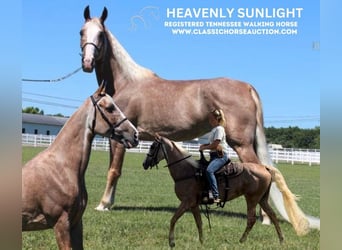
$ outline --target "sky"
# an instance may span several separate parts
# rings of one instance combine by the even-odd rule
[[[165,0],[87,1],[42,1],[33,0],[22,2],[22,42],[21,65],[22,79],[51,80],[60,78],[81,67],[80,30],[84,22],[83,13],[85,7],[89,4],[91,16],[100,16],[104,7],[108,8],[108,16],[105,22],[106,26],[137,63],[152,70],[160,76],[167,79],[191,79],[227,77],[244,81],[251,84],[257,89],[263,104],[265,127],[282,127],[297,126],[303,128],[313,128],[320,125],[320,60],[320,38],[319,1],[289,0],[274,1],[266,0]],[[45,114],[62,114],[69,117],[97,88],[95,73],[86,73],[81,70],[70,77],[58,82],[32,82],[22,81],[22,108],[33,106],[43,110]],[[276,29],[282,32],[296,32],[291,35],[256,35],[198,34],[208,31],[208,22],[217,23],[236,22],[243,26],[245,22],[263,22],[274,27],[259,27],[254,29],[270,32]],[[203,22],[205,27],[191,27],[191,31],[198,35],[174,35],[171,28],[166,26],[166,22],[185,22]],[[285,17],[278,16],[272,17],[272,11],[280,8],[300,10]],[[222,9],[222,14],[217,17],[211,17],[204,11]],[[269,11],[268,15],[263,17],[251,17],[256,10]],[[288,22],[296,27],[275,27],[278,22]],[[180,10],[179,16],[168,16],[168,10]],[[204,17],[198,17],[194,15],[203,9]],[[193,17],[185,15],[187,8],[192,11]],[[230,17],[226,8],[232,11]]]

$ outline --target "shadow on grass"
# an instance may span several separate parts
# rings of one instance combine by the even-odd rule
[[[161,212],[168,212],[174,214],[178,208],[174,207],[169,207],[163,206],[159,207],[151,206],[115,206],[110,210],[113,211],[140,211]],[[245,213],[235,212],[225,211],[218,207],[214,206],[209,206],[209,211],[210,215],[229,217],[234,218],[238,218],[247,220],[247,216]],[[201,206],[201,212],[204,216],[205,212],[205,206]],[[280,223],[285,223],[287,222],[283,219],[278,217],[279,224]],[[258,217],[257,215],[257,219],[260,219],[259,215]]]

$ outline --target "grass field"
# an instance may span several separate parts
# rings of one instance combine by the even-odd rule
[[[115,204],[112,210],[107,212],[100,212],[93,210],[98,204],[104,190],[108,163],[108,152],[93,151],[86,174],[86,184],[89,198],[87,208],[83,216],[84,232],[84,249],[169,249],[168,240],[169,222],[179,202],[174,193],[172,180],[166,167],[146,171],[141,167],[145,154],[130,153],[126,154],[122,175],[118,184],[116,195]],[[212,206],[210,210],[212,230],[210,231],[207,219],[202,215],[204,238],[203,246],[199,243],[197,230],[191,213],[187,213],[176,223],[175,234],[176,249],[292,249],[319,249],[320,232],[316,230],[311,230],[307,236],[298,237],[289,223],[280,218],[280,226],[285,237],[285,242],[280,246],[274,227],[261,225],[260,221],[257,221],[246,242],[242,244],[238,243],[246,224],[246,207],[244,198],[240,197],[226,204],[223,209]],[[319,217],[320,213],[320,166],[278,164],[278,167],[283,174],[291,191],[302,197],[298,204],[306,214]],[[22,249],[57,249],[53,230],[44,231],[28,232],[22,233]],[[23,147],[22,159],[23,163],[34,157],[42,148]]]

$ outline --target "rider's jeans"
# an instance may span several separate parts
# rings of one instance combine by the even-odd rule
[[[219,195],[216,177],[215,176],[215,172],[219,170],[228,160],[228,156],[225,152],[223,155],[223,157],[213,159],[209,164],[207,168],[207,173],[206,171],[207,176],[213,195],[215,198],[219,197]]]

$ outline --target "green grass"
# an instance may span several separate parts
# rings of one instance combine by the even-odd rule
[[[145,156],[144,154],[127,153],[121,177],[118,184],[116,195],[115,204],[112,210],[108,212],[100,212],[93,210],[98,204],[104,190],[108,165],[108,152],[93,151],[90,160],[86,176],[86,181],[89,198],[88,205],[83,217],[84,231],[84,249],[169,249],[168,240],[169,222],[179,202],[174,192],[172,179],[169,175],[167,168],[162,168],[145,171],[142,167],[142,162]],[[307,235],[300,238],[296,235],[291,225],[280,218],[280,226],[285,237],[285,243],[280,246],[274,227],[261,225],[260,221],[257,221],[246,242],[240,245],[239,241],[246,224],[246,207],[244,198],[240,197],[226,204],[223,209],[211,207],[211,222],[212,228],[210,232],[207,219],[202,215],[204,238],[203,246],[199,243],[197,229],[191,213],[187,213],[177,222],[175,230],[176,249],[292,249],[319,249],[320,231],[313,230]],[[306,214],[319,217],[320,211],[320,166],[278,164],[278,167],[283,174],[291,191],[302,197],[298,204]],[[28,232],[22,233],[22,249],[57,249],[54,234],[52,230]],[[42,148],[23,147],[23,163],[35,156]]]

